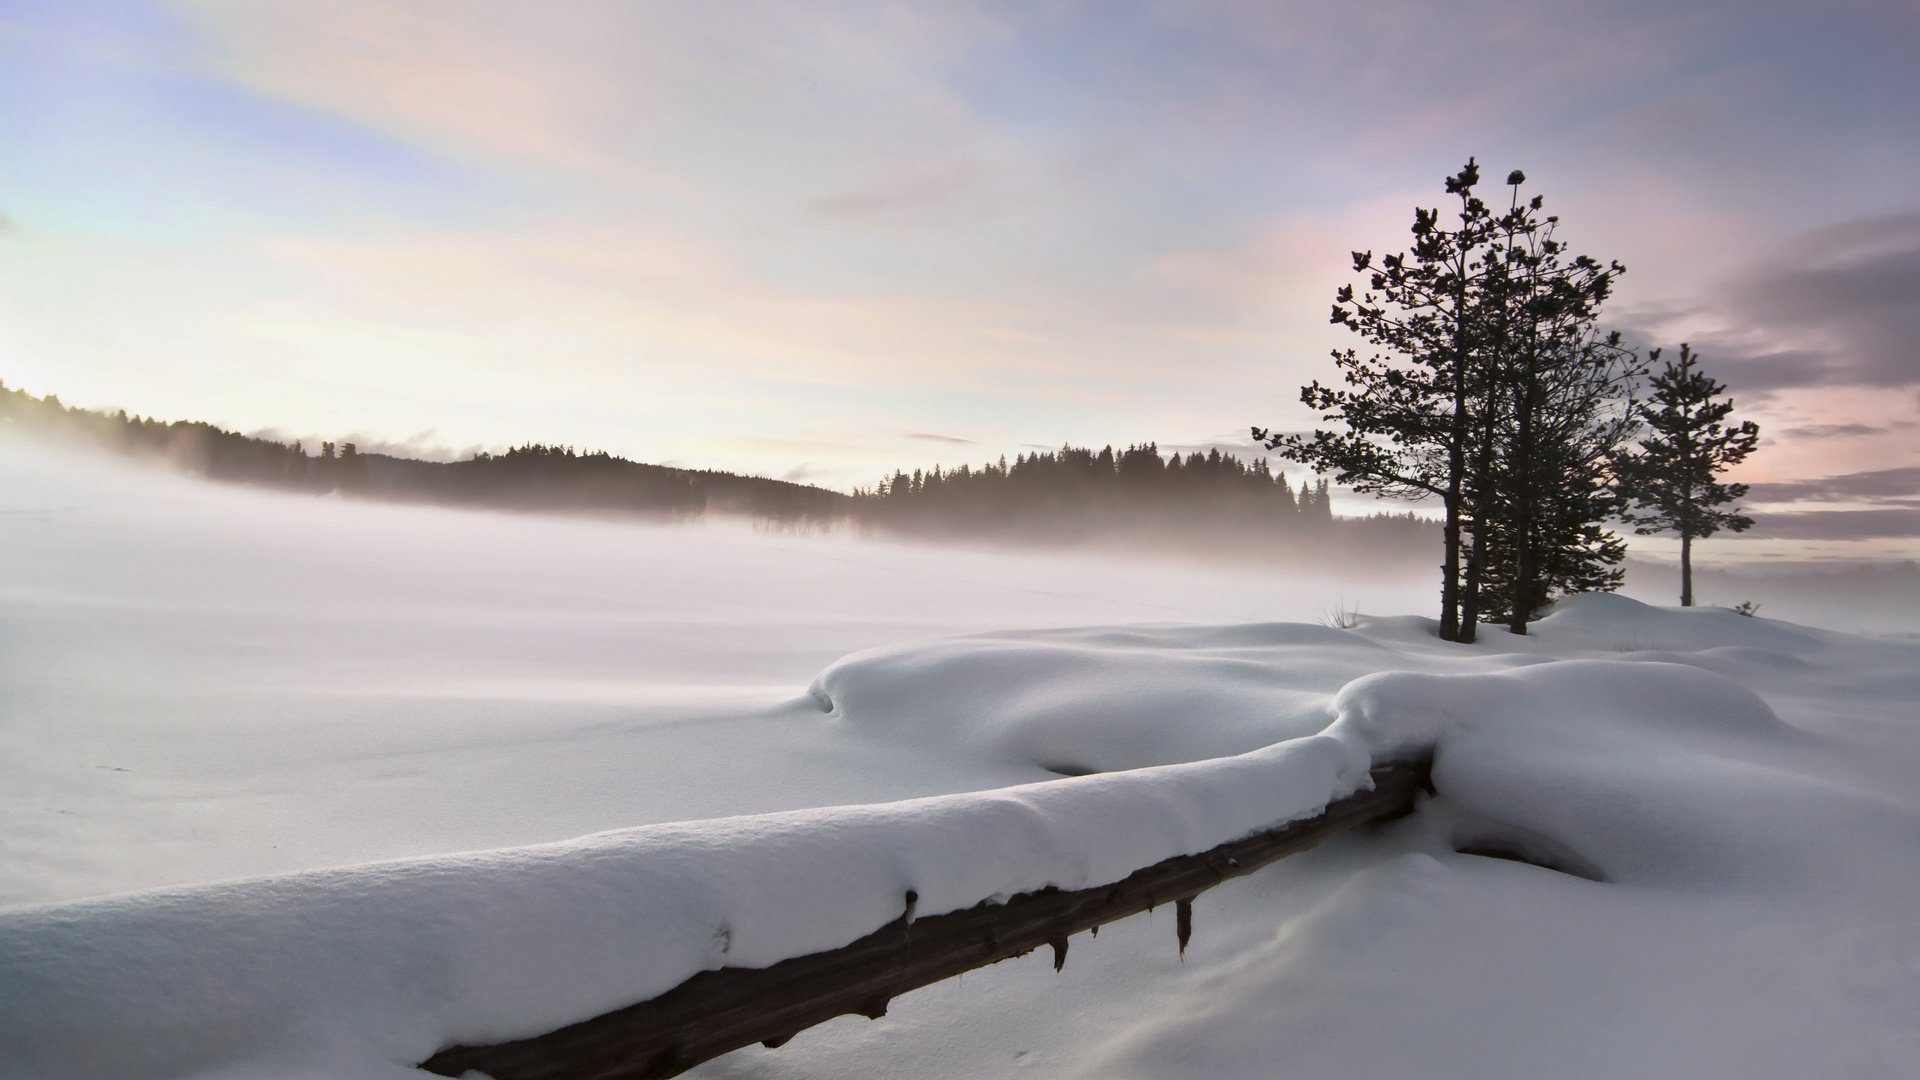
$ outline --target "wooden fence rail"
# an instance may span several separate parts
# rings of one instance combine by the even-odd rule
[[[783,961],[762,969],[727,968],[700,973],[658,997],[539,1036],[496,1045],[447,1047],[422,1064],[423,1069],[451,1078],[478,1069],[497,1080],[654,1080],[674,1076],[726,1052],[757,1043],[777,1047],[797,1032],[841,1015],[883,1016],[893,996],[1048,945],[1053,949],[1056,969],[1065,961],[1069,936],[1166,903],[1176,904],[1178,945],[1183,951],[1191,931],[1191,900],[1202,891],[1303,850],[1336,833],[1409,812],[1429,780],[1426,762],[1389,765],[1373,771],[1374,789],[1336,801],[1317,816],[1194,854],[1166,859],[1110,885],[1068,892],[1050,888],[994,904],[911,920],[914,893],[904,894],[904,917],[844,947]]]

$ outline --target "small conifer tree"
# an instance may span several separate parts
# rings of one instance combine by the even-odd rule
[[[1614,466],[1619,494],[1630,504],[1622,515],[1642,536],[1673,532],[1681,538],[1681,606],[1693,606],[1691,551],[1693,540],[1709,537],[1722,528],[1738,533],[1751,527],[1754,520],[1728,505],[1747,495],[1748,485],[1720,483],[1715,475],[1745,459],[1757,446],[1758,428],[1753,422],[1726,423],[1734,405],[1731,399],[1716,400],[1727,388],[1699,370],[1697,356],[1683,343],[1678,363],[1670,362],[1651,380],[1653,391],[1644,418],[1649,430],[1636,451],[1620,457]]]

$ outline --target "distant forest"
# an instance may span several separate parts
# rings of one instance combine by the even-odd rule
[[[146,417],[66,407],[55,394],[41,398],[0,385],[0,421],[26,430],[83,440],[128,456],[164,462],[186,473],[209,479],[298,492],[331,493],[379,500],[501,510],[634,517],[670,522],[698,517],[710,510],[803,525],[825,525],[845,516],[850,497],[824,489],[763,478],[643,464],[601,452],[531,443],[498,454],[482,453],[463,461],[439,462],[360,452],[353,442],[324,442],[312,452],[302,444],[249,436],[198,421],[161,421]]]
[[[353,442],[323,442],[316,448],[230,431],[202,421],[174,421],[65,406],[55,394],[40,398],[0,384],[0,424],[18,431],[82,442],[208,479],[289,491],[467,508],[632,518],[663,522],[691,521],[710,512],[749,519],[760,529],[825,532],[837,527],[930,539],[1131,547],[1171,541],[1195,555],[1250,555],[1265,550],[1336,546],[1343,555],[1416,553],[1432,524],[1409,514],[1335,518],[1325,480],[1295,488],[1261,458],[1249,463],[1220,452],[1163,455],[1155,443],[1097,450],[1068,446],[983,465],[898,472],[850,495],[802,484],[710,470],[691,470],[635,462],[604,452],[533,443],[448,463],[361,452]]]

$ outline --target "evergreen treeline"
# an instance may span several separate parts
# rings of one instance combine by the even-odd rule
[[[1330,530],[1343,529],[1342,548],[1350,554],[1352,542],[1377,551],[1407,550],[1431,525],[1411,514],[1335,520],[1326,480],[1294,488],[1284,472],[1275,473],[1263,457],[1249,462],[1219,451],[1165,454],[1151,442],[1121,449],[1066,446],[1057,451],[1040,451],[982,465],[902,471],[854,494],[850,513],[863,525],[922,536],[1060,541],[1175,539],[1199,543],[1201,553],[1272,549],[1276,535],[1293,534],[1323,542]]]
[[[683,520],[711,512],[749,517],[762,529],[823,531],[848,522],[859,528],[926,538],[1122,546],[1171,541],[1195,555],[1259,557],[1290,546],[1289,557],[1321,550],[1341,556],[1396,557],[1418,551],[1433,525],[1411,514],[1335,519],[1326,481],[1295,486],[1262,458],[1248,462],[1219,451],[1163,454],[1155,443],[1097,450],[1070,446],[979,466],[902,471],[850,496],[806,485],[721,472],[687,470],[634,462],[608,453],[535,443],[451,463],[362,452],[353,442],[323,442],[315,453],[301,444],[239,434],[204,422],[174,421],[67,407],[53,394],[41,399],[0,385],[0,425],[79,440],[205,478],[283,490],[460,507]],[[1275,536],[1299,536],[1299,545],[1275,544]]]
[[[1284,473],[1272,473],[1264,457],[1249,464],[1217,450],[1164,457],[1154,442],[1115,451],[1110,445],[1097,451],[1070,445],[982,465],[897,472],[871,489],[855,490],[853,514],[867,522],[920,533],[1085,532],[1118,525],[1157,524],[1198,520],[1260,528],[1326,522],[1332,517],[1325,481],[1295,493]]]
[[[0,384],[0,422],[16,430],[83,440],[113,451],[168,463],[190,474],[225,481],[300,490],[334,490],[333,473],[342,466],[331,444],[326,444],[327,461],[310,458],[298,444],[292,445],[246,436],[200,421],[161,421],[120,411],[110,413],[65,406],[54,393],[41,398]],[[353,468],[354,446],[347,444],[347,468]]]
[[[536,512],[579,513],[643,516],[675,520],[698,516],[706,509],[705,489],[697,478],[681,470],[634,462],[602,451],[578,452],[572,447],[529,443],[498,454],[480,453],[469,459],[447,464],[369,454],[362,487],[342,486],[343,492],[449,505],[474,506]]]
[[[770,479],[642,464],[609,454],[531,443],[497,454],[481,453],[460,462],[435,462],[360,452],[353,442],[325,442],[312,454],[303,445],[244,435],[199,421],[161,421],[146,417],[66,407],[55,394],[40,398],[0,385],[0,421],[20,429],[86,441],[129,456],[165,462],[194,476],[284,490],[343,494],[374,499],[520,511],[607,514],[682,521],[713,509],[742,514],[776,527],[820,526],[843,515],[848,496],[828,490]]]

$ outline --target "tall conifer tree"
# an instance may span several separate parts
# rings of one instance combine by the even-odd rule
[[[1627,431],[1639,361],[1613,337],[1593,330],[1598,309],[1624,267],[1571,254],[1553,234],[1559,219],[1544,214],[1541,197],[1521,198],[1522,172],[1509,173],[1510,207],[1497,213],[1474,193],[1481,175],[1472,159],[1444,185],[1458,203],[1445,223],[1438,209],[1415,208],[1411,249],[1376,260],[1371,252],[1354,252],[1354,272],[1367,275],[1367,288],[1340,287],[1331,320],[1358,334],[1374,351],[1368,356],[1349,348],[1332,354],[1345,386],[1332,389],[1316,381],[1301,390],[1301,402],[1344,430],[1316,430],[1307,436],[1252,430],[1255,438],[1359,491],[1391,497],[1439,499],[1445,516],[1440,637],[1470,643],[1483,616],[1499,616],[1520,634],[1537,608],[1558,588],[1614,587],[1622,546],[1602,525],[1612,510],[1605,463]]]
[[[1463,619],[1491,618],[1506,622],[1512,633],[1524,634],[1534,613],[1558,592],[1608,590],[1620,585],[1624,543],[1603,525],[1618,509],[1610,482],[1609,461],[1636,427],[1635,393],[1646,366],[1618,337],[1596,329],[1597,312],[1625,267],[1570,253],[1556,235],[1559,217],[1543,214],[1543,198],[1520,199],[1521,172],[1507,177],[1513,192],[1509,209],[1501,215],[1490,258],[1487,349],[1489,382],[1493,387],[1481,451],[1484,468],[1475,470],[1475,530]]]
[[[1376,351],[1364,357],[1352,348],[1332,353],[1347,388],[1329,388],[1316,381],[1301,390],[1301,401],[1327,421],[1344,424],[1345,431],[1318,429],[1307,437],[1253,429],[1254,438],[1358,491],[1398,498],[1438,497],[1444,512],[1440,636],[1445,640],[1473,640],[1473,622],[1461,618],[1462,538],[1471,439],[1477,402],[1483,395],[1481,302],[1488,268],[1485,247],[1495,234],[1495,218],[1474,191],[1481,178],[1476,160],[1445,181],[1445,192],[1455,199],[1453,228],[1443,225],[1439,209],[1415,208],[1410,250],[1375,260],[1372,251],[1353,252],[1354,273],[1367,275],[1368,289],[1338,288],[1330,322],[1347,327]]]

